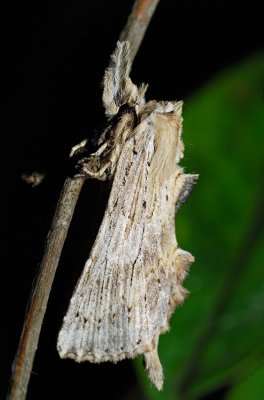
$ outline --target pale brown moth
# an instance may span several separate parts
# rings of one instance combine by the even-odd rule
[[[130,67],[128,42],[119,42],[112,58],[112,63],[105,73],[104,79],[103,102],[106,114],[109,118],[109,125],[99,139],[99,149],[84,162],[82,172],[88,176],[103,180],[112,178],[112,187],[104,218],[91,252],[73,295],[59,334],[57,347],[61,358],[69,357],[78,362],[87,360],[96,363],[108,361],[115,362],[142,354],[150,380],[161,390],[163,384],[163,372],[157,351],[159,336],[169,329],[169,319],[176,306],[182,303],[188,292],[181,286],[190,265],[194,259],[192,255],[178,246],[175,234],[175,214],[180,205],[186,201],[198,176],[184,173],[179,164],[184,148],[181,137],[182,127],[182,101],[144,101],[147,85],[135,86],[129,77]]]

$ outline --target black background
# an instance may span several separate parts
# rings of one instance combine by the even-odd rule
[[[5,393],[23,321],[25,308],[55,206],[65,175],[67,157],[71,147],[85,137],[91,137],[104,123],[100,83],[111,52],[132,7],[133,1],[100,1],[95,2],[83,1],[66,3],[57,1],[8,3],[3,13],[4,27],[4,52],[3,95],[4,99],[2,125],[2,197],[3,201],[1,223],[3,238],[1,293],[1,395]],[[161,0],[133,66],[132,78],[135,83],[146,82],[150,83],[147,98],[164,99],[185,99],[224,68],[263,48],[263,15],[258,6],[259,1],[243,2],[234,0],[213,2]],[[97,390],[96,398],[130,399],[143,397],[138,387],[132,365],[128,360],[114,366],[110,364],[94,365],[87,363],[79,365],[69,360],[60,361],[56,351],[56,337],[72,291],[87,258],[102,216],[108,192],[99,182],[89,182],[83,190],[64,250],[50,298],[29,387],[28,399],[61,398],[67,399],[92,398]],[[32,188],[21,180],[22,173],[40,169],[47,175],[40,187]],[[211,395],[211,399],[224,398],[222,390]]]

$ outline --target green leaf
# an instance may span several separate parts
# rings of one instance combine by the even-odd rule
[[[164,369],[165,381],[164,390],[160,393],[150,385],[143,372],[140,361],[135,363],[142,386],[149,399],[161,400],[180,399],[195,399],[226,385],[230,385],[244,376],[250,370],[253,357],[256,366],[264,357],[262,347],[264,323],[264,279],[263,273],[264,245],[264,234],[261,223],[264,219],[264,186],[263,182],[264,160],[264,107],[263,94],[264,72],[264,55],[260,54],[227,70],[185,102],[184,115],[184,126],[185,158],[182,164],[188,173],[194,172],[200,174],[199,181],[187,205],[183,207],[177,215],[177,236],[180,246],[194,255],[196,260],[185,282],[185,287],[192,292],[182,307],[176,310],[171,320],[171,331],[160,337],[159,352]]]
[[[263,397],[264,370],[264,366],[261,366],[242,381],[238,384],[234,386],[234,387],[228,395],[226,399],[227,400],[261,400]]]

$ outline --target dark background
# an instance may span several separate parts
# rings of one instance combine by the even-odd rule
[[[131,9],[133,1],[104,1],[93,2],[33,2],[9,3],[3,13],[4,25],[4,101],[2,125],[2,196],[4,203],[2,210],[1,225],[4,234],[2,262],[1,319],[1,395],[5,393],[11,371],[11,365],[17,346],[23,322],[25,308],[59,193],[65,176],[67,156],[71,147],[87,136],[91,137],[102,126],[104,121],[101,103],[101,79],[116,41]],[[147,98],[164,99],[185,99],[223,69],[263,48],[263,15],[258,6],[258,1],[244,2],[232,0],[218,2],[161,0],[133,66],[132,78],[135,83],[146,82],[150,85]],[[61,361],[56,353],[56,337],[72,291],[88,255],[102,217],[108,191],[98,182],[88,182],[81,195],[53,287],[34,365],[27,399],[62,398],[92,398],[92,392],[100,399],[104,397],[119,399],[144,398],[138,385],[132,363],[125,361],[118,364],[92,365],[88,363],[78,365],[69,360]],[[32,188],[21,180],[22,173],[38,170],[45,172],[46,176],[40,187]],[[222,391],[211,395],[212,399],[222,398]]]

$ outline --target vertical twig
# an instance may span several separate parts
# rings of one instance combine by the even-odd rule
[[[122,41],[126,41],[126,40],[130,42],[130,58],[132,63],[137,53],[145,33],[151,19],[160,0],[136,0],[133,7],[132,11],[124,28],[120,35],[119,40]]]
[[[26,398],[27,390],[36,350],[50,292],[62,250],[77,201],[83,185],[83,180],[80,178],[67,178],[64,184],[57,206],[50,230],[47,239],[43,257],[38,274],[33,288],[26,315],[18,349],[13,363],[11,380],[9,392],[7,396],[8,400],[22,400]],[[148,25],[159,1],[160,0],[136,0],[126,25],[120,35],[120,40],[129,40],[131,47],[131,63],[132,63],[139,48]]]
[[[78,198],[84,181],[80,178],[74,179],[66,178],[57,206],[46,243],[46,247],[40,267],[32,292],[26,315],[18,349],[16,357],[13,364],[13,374],[8,399],[23,399],[26,397],[27,387],[29,381],[42,324],[46,309],[50,292],[64,243]]]

